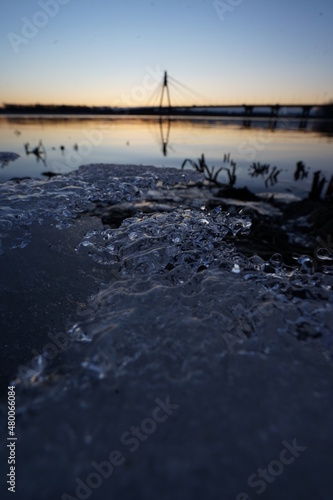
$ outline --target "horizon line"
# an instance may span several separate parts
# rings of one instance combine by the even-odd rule
[[[76,108],[81,107],[93,109],[95,108],[114,109],[161,109],[192,108],[217,108],[240,107],[273,107],[277,106],[282,107],[300,107],[304,106],[319,107],[333,105],[333,100],[320,103],[309,102],[299,103],[301,102],[293,103],[284,103],[280,104],[279,102],[269,103],[252,103],[226,104],[193,104],[185,105],[163,106],[156,105],[154,106],[139,106],[141,105],[133,106],[103,105],[75,104],[42,104],[37,102],[35,103],[28,103],[24,104],[20,103],[4,103],[0,106],[0,110],[4,110],[8,107],[52,107],[57,108],[63,107]]]

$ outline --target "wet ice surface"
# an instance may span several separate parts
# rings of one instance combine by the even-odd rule
[[[38,181],[31,179],[23,180],[19,183],[12,181],[0,184],[0,227],[2,240],[6,239],[7,231],[20,227],[21,235],[14,241],[10,234],[9,249],[18,246],[22,248],[30,242],[29,227],[36,220],[41,223],[47,218],[52,217],[56,220],[59,228],[66,228],[72,224],[74,219],[79,213],[92,207],[94,203],[106,201],[110,203],[129,202],[140,198],[150,189],[155,188],[161,177],[165,188],[181,182],[187,182],[200,179],[202,177],[190,172],[181,173],[175,169],[165,169],[165,174],[156,168],[141,169],[134,166],[114,166],[112,177],[109,173],[109,168],[102,165],[85,166],[65,176],[56,177],[48,181]]]
[[[6,166],[9,162],[14,161],[20,157],[20,155],[16,153],[10,152],[1,152],[0,150],[0,163],[1,167],[2,167]]]
[[[50,231],[68,235],[79,223],[78,216],[98,203],[136,203],[152,197],[166,210],[132,214],[117,228],[93,226],[73,245],[73,254],[88,264],[102,266],[108,273],[101,280],[99,292],[89,299],[67,332],[72,344],[50,360],[44,351],[17,373],[18,428],[21,434],[19,451],[21,484],[18,499],[60,498],[65,492],[75,497],[76,477],[84,480],[93,470],[91,463],[106,460],[113,449],[120,450],[126,461],[92,493],[91,498],[168,499],[236,498],[242,490],[255,499],[257,489],[247,484],[248,477],[278,457],[283,448],[282,441],[295,440],[308,449],[267,486],[262,498],[330,498],[332,489],[330,466],[332,442],[331,416],[333,298],[332,293],[331,252],[321,249],[315,257],[325,264],[324,272],[315,272],[306,256],[295,256],[295,266],[285,266],[282,255],[274,254],[267,263],[258,256],[247,257],[237,250],[237,241],[251,232],[251,218],[243,213],[204,208],[203,199],[181,197],[182,208],[165,200],[179,197],[181,185],[197,182],[201,178],[195,173],[150,168],[93,166],[50,181],[24,181],[19,184],[9,183],[0,185],[2,250],[4,256],[13,251],[29,252],[34,237],[33,224],[51,225]],[[121,440],[123,433],[152,415],[156,398],[163,400],[168,396],[179,408],[151,434],[147,434],[133,453]],[[48,255],[41,255],[41,266],[45,265]]]

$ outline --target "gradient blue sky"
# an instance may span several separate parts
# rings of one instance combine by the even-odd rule
[[[333,99],[333,0],[228,0],[216,2],[220,7],[215,8],[212,0],[50,0],[58,11],[54,16],[36,17],[44,0],[1,0],[0,33],[0,102],[105,105],[146,105],[153,92],[155,82],[147,70],[167,70],[174,77],[203,95],[202,104],[285,103],[322,103]],[[22,32],[25,22],[22,17],[45,24],[28,40]],[[182,100],[174,90],[170,97],[178,104],[199,104],[200,100],[188,95]]]

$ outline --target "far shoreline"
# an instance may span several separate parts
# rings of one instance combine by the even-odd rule
[[[170,107],[98,107],[63,105],[27,105],[5,104],[0,110],[0,116],[32,115],[37,116],[45,115],[54,116],[69,116],[73,115],[92,116],[132,116],[181,117],[190,117],[233,118],[248,119],[263,118],[276,120],[285,118],[299,120],[333,120],[333,104],[301,104],[273,105],[269,104],[257,105],[195,106]]]

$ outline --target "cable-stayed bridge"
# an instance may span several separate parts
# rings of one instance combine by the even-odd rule
[[[260,104],[224,105],[201,105],[202,102],[207,102],[207,99],[193,89],[171,76],[165,71],[161,82],[155,89],[144,107],[135,108],[136,112],[166,115],[171,114],[175,115],[180,114],[186,114],[206,116],[213,115],[252,117],[277,117],[281,115],[303,119],[308,119],[315,111],[319,111],[323,106],[316,104],[282,104],[270,104],[264,103]],[[181,102],[190,102],[195,103],[191,105],[182,105]]]

